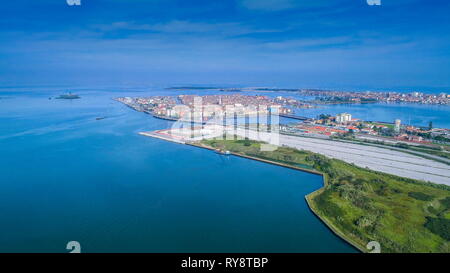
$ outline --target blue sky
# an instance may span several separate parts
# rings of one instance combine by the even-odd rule
[[[254,86],[342,88],[388,88],[409,87],[413,88],[449,87],[450,81],[450,0],[381,0],[382,6],[370,6],[363,0],[149,0],[81,0],[82,6],[67,6],[66,0],[2,1],[0,8],[0,85],[51,84],[163,84],[232,84]]]

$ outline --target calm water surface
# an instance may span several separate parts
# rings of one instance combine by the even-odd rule
[[[65,246],[68,241],[75,240],[80,242],[84,252],[355,252],[355,250],[330,232],[308,209],[304,200],[305,195],[321,187],[321,177],[236,157],[223,157],[209,151],[140,136],[139,131],[167,128],[171,124],[134,111],[112,100],[113,97],[176,93],[172,91],[143,92],[123,90],[77,90],[82,99],[75,101],[47,99],[60,93],[60,89],[42,88],[40,89],[0,89],[0,153],[0,252],[66,252]],[[103,120],[95,119],[105,116]]]

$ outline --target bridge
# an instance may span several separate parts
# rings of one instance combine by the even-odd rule
[[[294,119],[301,120],[307,120],[311,118],[306,117],[293,115],[285,114],[281,114],[278,116],[282,117]]]

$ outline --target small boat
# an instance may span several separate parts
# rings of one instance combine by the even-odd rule
[[[218,149],[214,150],[216,151],[216,153],[223,155],[231,155],[231,152],[227,150]]]

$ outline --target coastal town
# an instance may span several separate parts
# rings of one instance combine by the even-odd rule
[[[134,98],[130,97],[115,98],[116,100],[134,109],[151,115],[155,118],[176,121],[171,128],[139,133],[143,135],[183,144],[195,144],[207,139],[239,138],[246,141],[250,140],[265,143],[262,148],[269,152],[277,147],[289,147],[299,150],[305,150],[341,160],[361,167],[409,178],[443,184],[450,184],[450,170],[446,164],[450,164],[450,129],[434,128],[431,122],[427,127],[405,124],[394,116],[392,121],[367,121],[354,116],[350,113],[340,113],[335,115],[321,114],[317,117],[303,118],[295,115],[296,105],[306,108],[311,107],[293,99],[280,97],[274,98],[263,96],[247,96],[239,94],[228,94],[226,95],[208,95],[202,96],[190,95],[141,97]],[[229,151],[218,149],[218,153],[225,154]]]
[[[434,94],[417,91],[409,92],[409,93],[394,91],[378,92],[380,91],[346,91],[332,90],[310,89],[294,89],[278,88],[256,87],[234,88],[218,88],[210,87],[206,88],[192,87],[182,87],[178,88],[171,88],[177,90],[188,90],[192,89],[203,90],[217,90],[223,92],[276,92],[286,92],[302,96],[314,97],[313,103],[318,104],[334,104],[385,103],[404,103],[417,104],[440,105],[446,105],[450,104],[450,94],[443,92]]]
[[[392,144],[403,143],[413,145],[427,145],[431,147],[436,147],[441,144],[450,144],[450,128],[435,128],[431,122],[425,127],[405,123],[401,120],[393,117],[392,121],[373,121],[363,120],[348,113],[340,113],[334,116],[325,113],[313,118],[300,117],[295,115],[295,110],[301,108],[306,110],[315,106],[304,103],[292,98],[287,98],[280,96],[273,98],[265,96],[249,96],[237,94],[232,95],[207,95],[201,96],[191,95],[141,97],[136,98],[124,97],[115,99],[138,111],[144,112],[163,119],[200,123],[214,123],[221,124],[224,119],[235,117],[253,117],[248,123],[261,123],[269,117],[275,115],[288,118],[289,122],[285,122],[280,125],[280,132],[298,135],[322,138],[351,138],[366,141],[380,142]]]
[[[435,191],[450,186],[450,129],[435,127],[431,120],[426,124],[416,125],[392,115],[390,120],[365,120],[351,111],[331,114],[325,112],[316,116],[303,117],[297,116],[297,110],[302,109],[302,114],[306,116],[309,108],[322,108],[313,101],[306,102],[283,96],[272,97],[257,95],[227,94],[225,95],[190,95],[143,97],[123,97],[116,100],[138,111],[149,114],[156,118],[175,121],[169,128],[138,132],[143,136],[214,151],[220,157],[235,156],[324,176],[324,187],[306,196],[308,205],[322,221],[349,243],[362,251],[367,241],[367,227],[375,224],[374,220],[384,215],[387,210],[395,212],[406,204],[414,204],[410,199],[423,199],[423,192]],[[361,215],[354,217],[339,214],[339,219],[350,218],[349,222],[344,224],[339,220],[335,223],[335,213],[328,213],[329,200],[325,202],[319,198],[332,194],[342,204],[354,206],[363,211]],[[446,202],[450,199],[443,189],[438,202]],[[430,205],[425,213],[421,206],[417,212],[427,215],[431,209]],[[374,210],[373,204],[383,204],[381,209]],[[349,230],[361,230],[360,235],[356,236]],[[414,228],[428,228],[426,224],[418,224]],[[434,229],[433,234],[442,234]],[[435,216],[441,212],[434,212]]]
[[[280,98],[272,99],[266,96],[248,96],[235,94],[233,95],[207,95],[203,96],[189,95],[180,95],[176,97],[166,96],[160,96],[136,98],[125,97],[115,99],[136,110],[154,115],[156,117],[171,120],[182,120],[189,121],[194,120],[197,122],[204,122],[216,117],[222,117],[226,116],[231,117],[235,115],[240,117],[249,116],[266,115],[270,113],[275,114],[286,115],[294,113],[290,106],[295,105],[296,108],[308,108],[312,106],[293,99],[288,99]]]
[[[299,91],[301,94],[316,97],[316,102],[327,103],[374,103],[378,102],[391,103],[406,103],[431,104],[446,105],[450,103],[450,94],[443,93],[435,94],[428,94],[416,91],[410,93],[388,92],[379,92],[367,91],[363,92],[343,91],[313,90],[308,89]]]

